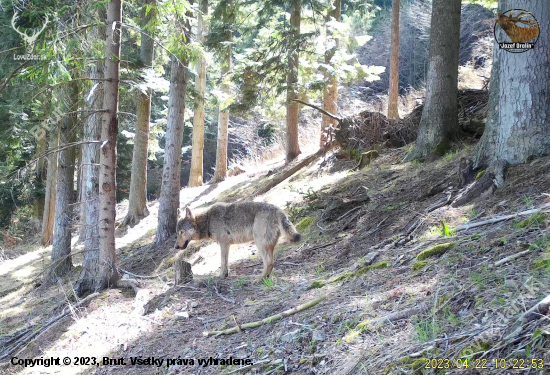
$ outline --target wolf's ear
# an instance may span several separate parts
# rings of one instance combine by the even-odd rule
[[[191,210],[190,211],[189,207],[186,207],[185,213],[187,218],[192,219],[193,219],[193,216]]]

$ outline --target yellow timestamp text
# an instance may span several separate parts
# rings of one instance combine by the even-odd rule
[[[425,358],[425,369],[469,369],[467,368],[476,369],[544,369],[544,363],[543,359],[524,359],[520,358],[506,359],[502,358],[492,359],[491,360],[482,358],[474,359],[460,359],[438,358]]]

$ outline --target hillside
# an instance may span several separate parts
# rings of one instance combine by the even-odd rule
[[[153,246],[157,203],[150,204],[150,215],[134,228],[118,233],[117,256],[121,268],[132,274],[148,276],[140,279],[141,289],[137,297],[132,290],[109,289],[92,299],[87,305],[71,308],[69,316],[45,331],[16,354],[20,358],[70,356],[124,358],[126,365],[39,368],[46,373],[229,374],[235,373],[264,374],[290,373],[297,374],[429,374],[442,372],[426,368],[427,358],[470,359],[468,373],[478,373],[471,367],[486,364],[485,373],[504,373],[495,367],[494,358],[543,359],[548,359],[547,320],[534,321],[505,339],[511,325],[525,311],[546,296],[549,286],[550,235],[548,229],[548,202],[550,158],[535,159],[531,163],[509,168],[505,186],[494,194],[462,207],[445,206],[429,211],[451,193],[456,195],[458,182],[456,171],[460,159],[473,153],[472,145],[462,145],[434,162],[401,163],[407,148],[385,150],[366,168],[354,172],[355,162],[328,155],[257,198],[283,207],[304,237],[300,243],[278,245],[273,281],[255,282],[261,267],[254,245],[233,246],[230,255],[230,278],[221,280],[215,275],[220,266],[218,244],[203,242],[192,245],[187,251],[195,276],[192,283],[173,288],[172,241],[161,247]],[[65,301],[76,304],[70,288],[79,273],[78,267],[61,287],[41,285],[38,278],[47,265],[47,249],[29,252],[2,264],[0,279],[1,312],[0,317],[4,344],[16,335],[38,329],[64,309]],[[181,190],[181,202],[195,208],[217,199],[244,199],[283,163],[277,160],[263,169],[235,176],[220,184]],[[324,296],[317,305],[282,319],[229,335],[203,337],[203,331],[217,331],[264,319]],[[237,370],[243,366],[222,364],[198,365],[198,359],[250,358],[256,367]],[[469,224],[523,211],[546,207],[541,211],[467,229]],[[130,357],[165,359],[161,367],[131,365]],[[194,365],[173,363],[167,368],[167,359],[194,359]],[[23,368],[3,365],[4,373],[19,373]],[[465,368],[444,370],[445,374],[464,373]],[[510,261],[498,262],[514,254],[522,255]],[[124,218],[125,206],[121,205],[117,217]],[[31,367],[21,373],[35,373]]]

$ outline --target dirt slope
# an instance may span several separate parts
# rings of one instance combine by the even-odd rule
[[[548,319],[533,322],[509,342],[502,341],[510,325],[526,310],[547,295],[549,289],[550,239],[546,212],[461,231],[457,230],[463,224],[505,214],[515,213],[548,203],[550,157],[509,169],[506,186],[492,195],[460,208],[442,207],[424,215],[426,209],[446,196],[459,183],[455,175],[458,160],[472,151],[469,146],[430,163],[400,163],[406,149],[383,150],[377,160],[361,171],[350,171],[355,163],[329,156],[258,198],[284,207],[303,235],[302,243],[278,245],[274,278],[261,284],[253,282],[262,268],[253,245],[233,246],[230,255],[230,278],[221,280],[215,276],[220,264],[218,245],[205,242],[194,245],[188,253],[195,275],[194,283],[173,289],[170,258],[176,253],[169,245],[153,247],[155,213],[134,232],[118,234],[126,239],[118,254],[121,267],[135,274],[160,276],[141,280],[142,291],[137,299],[132,291],[108,290],[46,333],[17,355],[21,358],[48,356],[87,356],[124,358],[125,365],[39,368],[41,372],[147,374],[233,374],[241,365],[228,365],[221,359],[251,359],[257,366],[238,373],[263,374],[356,374],[515,373],[495,367],[494,358],[521,359],[536,366],[521,373],[542,373],[533,360],[541,359],[549,364]],[[39,324],[60,308],[59,304],[65,297],[71,300],[69,278],[63,288],[28,285],[1,297],[0,324],[5,336],[33,323]],[[254,175],[240,175],[219,186],[182,190],[182,201],[197,206],[215,199],[247,197],[246,191],[261,183],[265,170]],[[321,303],[294,315],[231,335],[203,337],[202,331],[221,330],[264,319],[322,296],[327,296]],[[463,365],[469,357],[468,368],[426,369],[429,358],[450,359],[440,365]],[[161,367],[131,365],[131,357],[164,359]],[[138,301],[149,300],[145,317],[133,312]],[[495,266],[498,260],[525,250],[531,250],[515,260]],[[432,188],[442,182],[451,190],[429,195]],[[0,277],[18,279],[16,265]],[[9,373],[19,372],[23,368],[6,365],[0,368]],[[420,223],[409,236],[399,238],[414,222]],[[176,363],[167,368],[167,359],[179,359]],[[199,365],[198,360],[211,358],[215,360]]]

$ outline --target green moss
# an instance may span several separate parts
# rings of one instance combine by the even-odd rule
[[[425,261],[417,261],[413,263],[413,270],[417,271],[422,269],[426,267],[426,266],[431,263],[427,260],[423,260]]]
[[[548,216],[548,213],[540,212],[534,214],[528,218],[517,223],[513,226],[517,229],[521,229],[528,228],[534,226],[538,226],[543,225],[545,221]]]
[[[533,268],[535,269],[539,269],[550,268],[550,258],[540,258],[542,259],[537,259],[534,261],[533,262]]]
[[[381,269],[386,268],[390,265],[388,261],[383,261],[374,265],[366,266],[359,269],[353,272],[347,272],[335,277],[331,281],[330,279],[330,283],[332,283],[345,280],[350,278],[359,276],[371,270]]]
[[[417,261],[422,261],[430,257],[443,254],[454,247],[456,244],[456,242],[452,242],[450,243],[440,244],[427,249],[419,253],[416,258]]]
[[[480,170],[477,174],[475,178],[476,182],[478,180],[484,175],[485,171],[486,170]]]
[[[311,217],[306,217],[300,221],[296,226],[296,228],[298,231],[302,231],[304,230],[312,224],[315,220],[315,218]]]
[[[309,285],[309,289],[312,289],[321,288],[325,286],[325,280],[317,280],[313,282],[312,282],[310,286]]]

